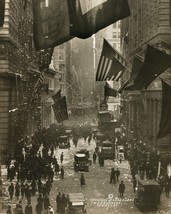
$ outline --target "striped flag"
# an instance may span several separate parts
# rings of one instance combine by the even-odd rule
[[[65,96],[63,97],[59,100],[57,101],[52,105],[56,119],[58,123],[60,123],[65,120],[68,120],[68,116],[67,107],[66,98]]]
[[[34,87],[33,96],[34,98],[34,96],[37,92],[41,84],[43,84],[45,74],[45,70],[43,70],[40,75]]]
[[[114,80],[118,81],[119,79],[122,75],[126,68],[127,69],[128,69],[127,66],[128,63],[126,61],[108,42],[104,39],[103,47],[97,70],[96,77],[96,81],[105,81]]]

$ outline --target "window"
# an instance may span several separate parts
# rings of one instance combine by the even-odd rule
[[[117,48],[117,44],[115,43],[113,43],[113,47],[116,48]]]
[[[115,22],[113,25],[113,28],[117,28],[115,27],[117,26]]]
[[[117,33],[115,32],[113,32],[113,38],[117,38]]]
[[[120,38],[120,32],[118,32],[118,38]]]

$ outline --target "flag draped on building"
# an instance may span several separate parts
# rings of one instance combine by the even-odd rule
[[[118,93],[114,88],[113,90],[107,82],[106,81],[106,85],[104,87],[105,91],[104,89],[104,96],[106,97],[113,96],[111,97],[116,97]]]
[[[90,0],[92,1],[84,0],[68,0],[71,29],[71,35],[81,38],[87,38],[91,36],[100,30],[121,19],[125,18],[130,15],[130,11],[128,1],[126,0],[102,0],[99,2],[96,0]]]
[[[113,47],[104,39],[103,47],[97,70],[96,75],[96,81],[105,81],[114,80],[118,81],[119,79],[122,75],[126,68],[127,69],[127,63],[126,61]]]
[[[65,96],[60,99],[56,100],[54,104],[52,105],[56,119],[58,123],[60,123],[64,121],[64,120],[68,120],[68,114],[67,107],[66,98]]]
[[[2,27],[4,23],[5,7],[5,0],[0,0],[0,27]]]
[[[147,45],[146,53],[145,55],[145,59],[143,63],[132,78],[133,78],[131,81],[132,85],[125,88],[125,89],[130,90],[141,90],[145,88],[145,89],[161,74],[170,67],[171,67],[171,56],[162,51],[161,51],[150,45]]]
[[[167,136],[169,134],[171,134],[171,85],[167,84],[166,82],[162,81],[162,105],[161,118],[159,128],[158,134],[158,138],[161,138]]]
[[[103,28],[104,28],[113,23],[130,15],[129,5],[127,0],[102,0],[99,6],[95,0],[88,1],[86,0],[51,0],[47,1],[37,0],[33,0],[34,39],[37,50],[46,48],[50,47],[54,47],[63,43],[75,37],[83,38],[87,38]]]

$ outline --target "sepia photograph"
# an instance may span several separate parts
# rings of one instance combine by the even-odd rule
[[[171,0],[0,0],[0,214],[171,214],[171,64]]]

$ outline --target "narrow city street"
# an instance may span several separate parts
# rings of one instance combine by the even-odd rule
[[[92,158],[92,155],[95,148],[95,141],[91,141],[90,145],[82,139],[80,139],[76,149],[71,140],[70,142],[71,144],[71,149],[59,149],[55,150],[55,155],[60,162],[60,156],[62,151],[64,154],[64,158],[63,165],[65,172],[64,179],[60,179],[60,175],[55,176],[52,189],[50,195],[50,202],[56,212],[56,197],[59,192],[66,195],[69,193],[81,192],[85,195],[87,207],[87,214],[112,214],[116,213],[121,214],[132,213],[137,214],[144,213],[137,209],[134,204],[134,195],[133,188],[130,174],[129,165],[127,161],[123,161],[122,163],[115,162],[111,160],[105,160],[104,167],[100,167],[98,161],[90,166],[89,171],[84,173],[86,185],[81,187],[80,184],[80,172],[75,172],[73,166],[74,158],[74,154],[77,150],[82,149],[87,149],[90,153],[90,158]],[[161,197],[161,204],[157,211],[145,211],[146,214],[154,213],[167,214],[171,213],[171,204],[170,199],[166,198],[164,192]],[[112,167],[120,170],[121,174],[119,178],[119,182],[116,182],[116,184],[110,184],[110,173]],[[121,180],[123,180],[126,186],[124,197],[120,198],[118,191],[118,187]],[[32,198],[32,203],[34,211],[37,202],[38,192],[35,197]],[[17,201],[13,200],[12,207],[14,208]],[[25,201],[22,201],[23,209],[27,203]]]

